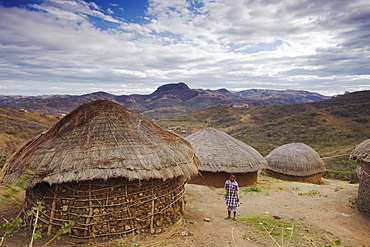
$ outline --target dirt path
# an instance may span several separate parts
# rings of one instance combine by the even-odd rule
[[[362,247],[370,247],[370,220],[362,217],[352,203],[357,196],[358,185],[354,185],[347,182],[331,180],[324,180],[325,184],[321,185],[293,182],[287,182],[266,177],[259,176],[258,187],[263,189],[259,192],[241,192],[241,206],[238,215],[245,213],[263,214],[268,212],[274,215],[294,217],[329,232],[340,239],[343,246]],[[272,246],[264,244],[264,239],[257,239],[249,237],[253,234],[252,228],[239,221],[225,220],[227,212],[224,204],[223,189],[216,189],[205,186],[186,184],[186,205],[185,220],[177,224],[164,233],[150,236],[139,236],[132,239],[120,239],[103,243],[96,239],[87,244],[79,243],[64,237],[60,241],[55,241],[49,246],[110,246],[130,246],[155,247],[159,246],[184,247],[225,247],[229,246],[238,247],[255,247]],[[15,247],[26,246],[31,236],[19,233],[3,242],[3,246]],[[1,207],[2,214],[16,209]],[[35,246],[40,246],[48,239],[37,240]],[[189,236],[182,236],[182,232],[188,232]],[[209,223],[203,219],[210,219]]]
[[[328,180],[324,180],[325,185],[317,185],[304,183],[288,182],[263,177],[259,179],[259,186],[264,189],[260,192],[242,193],[241,202],[240,213],[246,212],[253,213],[263,213],[268,212],[275,215],[282,215],[296,218],[318,227],[329,232],[338,237],[341,241],[343,246],[370,246],[370,220],[365,218],[359,214],[356,208],[352,204],[357,196],[358,185],[353,185],[342,181]],[[247,238],[250,233],[248,229],[243,223],[225,220],[226,210],[222,194],[222,189],[213,189],[203,186],[188,184],[186,197],[187,201],[186,210],[190,217],[188,227],[193,236],[195,244],[191,246],[265,246],[260,243],[253,242]],[[212,222],[207,222],[202,219],[210,218]]]

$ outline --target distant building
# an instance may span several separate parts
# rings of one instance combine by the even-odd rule
[[[243,104],[241,105],[233,105],[233,107],[249,107],[249,104]]]
[[[186,137],[185,139],[188,140],[197,151],[199,156],[201,159],[201,164],[199,168],[200,174],[190,179],[188,183],[211,186],[218,188],[223,187],[225,182],[229,177],[231,173],[236,173],[238,184],[242,187],[252,185],[258,182],[257,181],[258,171],[267,167],[267,162],[263,156],[255,149],[243,142],[233,137],[222,131],[212,128],[205,128]]]

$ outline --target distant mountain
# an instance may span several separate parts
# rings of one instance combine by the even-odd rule
[[[311,102],[323,100],[330,98],[319,94],[305,91],[301,91],[287,90],[288,91],[254,89],[237,92],[232,92],[226,89],[211,90],[197,89],[191,89],[186,84],[182,83],[161,85],[156,91],[148,95],[141,95],[137,94],[116,96],[105,92],[96,92],[79,96],[65,95],[43,96],[10,96],[0,95],[0,107],[6,107],[12,109],[24,109],[30,112],[46,113],[53,114],[67,114],[81,104],[96,100],[107,100],[114,101],[125,107],[143,115],[148,118],[163,118],[195,111],[210,106],[222,104],[257,106],[276,104],[296,103]]]
[[[251,99],[260,100],[286,101],[288,102],[295,103],[305,103],[324,100],[323,99],[323,95],[317,93],[305,91],[287,90],[276,90],[256,89],[252,89],[248,90],[244,90],[239,92],[237,92],[235,94],[243,97],[247,97]],[[325,98],[328,99],[329,97]]]

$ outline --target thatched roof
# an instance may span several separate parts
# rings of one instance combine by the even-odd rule
[[[154,123],[139,115],[113,102],[102,100],[81,105],[61,120],[47,132],[31,141],[19,149],[5,166],[2,172],[3,182],[10,182],[22,175],[26,168],[34,168],[36,172],[32,179],[30,186],[44,181],[50,184],[74,181],[123,177],[131,180],[140,179],[144,180],[154,178],[166,180],[181,176],[188,178],[198,173],[199,160],[194,149],[189,142],[175,134],[163,129]]]
[[[370,139],[368,139],[359,144],[351,153],[349,158],[353,160],[358,159],[362,161],[370,163]]]
[[[267,170],[269,170],[287,175],[298,176],[308,176],[320,173],[325,172],[325,164],[317,152],[307,145],[302,143],[289,143],[276,148],[269,153],[266,157],[268,164]]]
[[[241,173],[254,172],[267,167],[267,163],[263,156],[253,148],[242,141],[238,140],[224,132],[213,128],[206,128],[190,135],[186,138],[198,152],[198,154],[202,162],[199,168],[200,171],[215,172]]]

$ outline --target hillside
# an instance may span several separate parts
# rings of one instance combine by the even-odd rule
[[[340,156],[335,158],[325,159],[328,171],[324,176],[333,177],[355,181],[357,176],[354,171],[356,163],[348,160],[348,155],[361,141],[370,138],[370,91],[362,91],[338,96],[327,100],[305,103],[267,105],[254,107],[236,107],[230,104],[213,106],[190,113],[171,117],[157,122],[162,126],[173,130],[185,136],[204,127],[214,127],[224,131],[252,146],[265,156],[273,149],[283,144],[295,142],[302,142],[312,147],[323,157]],[[3,160],[18,148],[26,140],[37,135],[51,127],[61,117],[54,115],[25,112],[0,107],[0,153]],[[169,86],[158,90],[153,94],[159,99],[163,99],[166,92],[175,90],[182,100],[191,99],[195,101],[194,92],[186,88],[181,89],[175,85],[174,89]],[[95,99],[99,99],[104,93],[97,93]],[[183,90],[188,91],[190,94],[182,94]],[[65,106],[60,102],[60,107]]]
[[[25,109],[30,112],[35,112],[53,114],[66,114],[82,104],[96,100],[107,100],[114,101],[125,107],[134,111],[150,119],[160,119],[196,111],[206,107],[222,104],[244,105],[255,106],[290,103],[311,102],[330,98],[313,92],[288,90],[284,91],[278,90],[262,90],[256,89],[237,92],[232,92],[225,89],[212,90],[204,89],[191,89],[184,83],[176,83],[159,86],[153,93],[146,95],[141,95],[137,94],[129,95],[114,95],[104,92],[97,92],[79,96],[63,95],[31,97],[21,96],[4,96],[0,95],[0,107],[5,107],[16,110],[21,109]]]
[[[48,129],[59,120],[59,116],[47,114],[39,113],[33,113],[15,110],[4,108],[0,108],[0,165],[2,165],[5,159],[13,152],[23,143],[31,138],[36,136],[40,134],[44,131]]]
[[[161,121],[161,125],[168,128],[178,127],[186,130],[184,136],[205,127],[212,127],[220,129],[245,142],[256,149],[265,156],[275,148],[284,144],[296,142],[302,142],[312,147],[323,157],[340,156],[330,159],[325,159],[328,170],[326,174],[327,177],[333,176],[345,179],[356,180],[356,175],[354,171],[356,164],[348,159],[348,154],[362,141],[370,138],[370,91],[362,91],[339,96],[323,101],[295,104],[274,105],[255,107],[234,107],[230,105],[220,105],[207,108],[188,114]]]

